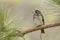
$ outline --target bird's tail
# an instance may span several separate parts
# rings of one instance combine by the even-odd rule
[[[41,32],[40,35],[40,40],[42,40],[43,35],[41,34],[45,34],[45,32],[43,28],[40,32]]]
[[[41,33],[43,33],[44,35],[45,32],[43,28],[41,31]]]

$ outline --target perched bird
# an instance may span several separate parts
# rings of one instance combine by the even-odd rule
[[[41,25],[41,26],[45,24],[43,15],[42,14],[39,10],[35,10],[35,12],[33,16],[33,22],[37,27],[37,25]],[[42,28],[41,33],[45,33],[44,28],[43,30]]]

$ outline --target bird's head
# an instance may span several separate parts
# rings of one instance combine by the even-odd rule
[[[42,11],[36,10],[35,9],[35,14],[40,15],[42,15],[41,12]]]

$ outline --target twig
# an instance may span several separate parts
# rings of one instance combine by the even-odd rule
[[[40,27],[37,27],[39,26],[41,25],[39,25],[36,27],[32,28],[29,29],[22,32],[24,35],[31,32],[43,29],[47,29],[48,28],[60,26],[60,23],[55,23],[55,24],[43,25]]]

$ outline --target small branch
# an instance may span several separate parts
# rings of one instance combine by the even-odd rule
[[[38,25],[37,27],[26,30],[22,32],[24,35],[31,32],[43,29],[47,29],[48,28],[60,26],[60,23],[55,23],[55,24],[43,25],[42,26]],[[38,27],[39,26],[41,27]]]

